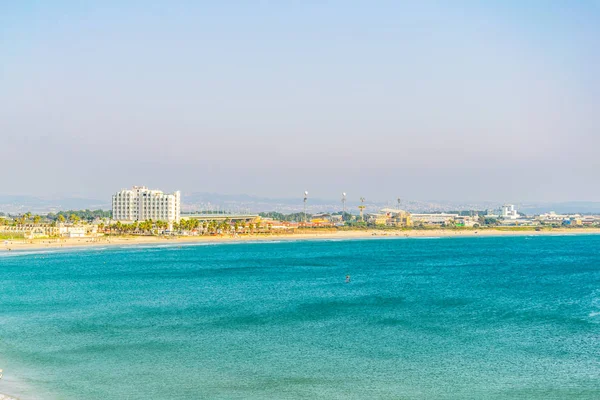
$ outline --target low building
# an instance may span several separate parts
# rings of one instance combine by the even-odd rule
[[[443,225],[447,224],[454,223],[459,214],[441,213],[434,213],[430,214],[411,214],[412,224],[438,225]]]
[[[411,214],[405,210],[388,208],[381,209],[381,213],[385,213],[388,217],[387,225],[401,227],[407,227],[412,226],[412,221]]]
[[[204,213],[187,213],[185,214],[181,214],[180,218],[183,220],[195,219],[201,222],[218,221],[223,221],[227,220],[231,222],[235,222],[254,223],[261,221],[261,217],[256,214],[226,214],[222,213],[218,214]]]
[[[543,214],[538,215],[535,219],[540,222],[547,224],[563,224],[563,220],[564,221],[571,218],[571,217],[576,218],[580,218],[580,215],[576,214],[571,216],[566,214],[558,214],[552,211],[551,212]]]
[[[460,227],[474,227],[479,224],[479,217],[475,216],[460,216],[460,215],[455,218],[455,224]]]
[[[59,227],[59,234],[61,237],[72,238],[76,238],[85,237],[86,235],[86,230],[84,226],[78,225],[62,225],[60,226]]]
[[[583,226],[583,222],[581,218],[568,218],[564,220],[563,220],[562,224],[568,226],[578,227],[579,226]]]
[[[383,213],[375,213],[371,214],[367,214],[366,219],[368,223],[378,225],[388,225],[388,222],[390,218],[387,214]]]
[[[500,226],[508,227],[525,226],[535,226],[539,225],[539,221],[533,220],[535,219],[525,218],[520,218],[516,219],[501,219],[498,224]]]
[[[22,236],[27,239],[54,237],[60,235],[57,227],[51,224],[23,224],[14,226],[4,225],[0,225],[0,233],[8,235]]]

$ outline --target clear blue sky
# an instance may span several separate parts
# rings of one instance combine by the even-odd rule
[[[345,190],[350,197],[465,200],[598,200],[600,196],[600,10],[600,1],[360,1],[216,1],[208,2],[96,1],[0,1],[0,143],[2,192],[9,194],[64,194],[103,198],[122,187],[140,184],[171,190],[253,194],[274,197],[298,196],[305,190],[319,198],[336,198]]]

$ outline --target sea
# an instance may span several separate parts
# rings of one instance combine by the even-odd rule
[[[507,399],[600,399],[600,235],[566,236],[362,239],[96,248],[67,250],[7,252],[0,254],[0,368],[4,370],[0,392],[22,399]]]

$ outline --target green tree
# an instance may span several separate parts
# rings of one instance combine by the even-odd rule
[[[39,224],[41,220],[41,216],[37,215],[35,215],[33,219],[34,224]]]
[[[218,225],[217,221],[213,220],[211,220],[208,224],[208,229],[209,233],[215,233],[217,230]]]
[[[498,225],[499,223],[498,219],[494,218],[486,217],[484,219],[484,224],[487,225]]]

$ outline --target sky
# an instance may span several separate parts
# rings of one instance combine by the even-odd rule
[[[301,196],[306,189],[314,197],[336,199],[345,191],[349,198],[437,200],[543,201],[600,200],[600,1],[234,1],[98,1],[0,1],[0,194],[61,195],[106,198],[121,188],[139,184],[170,191],[246,194],[277,198]]]

